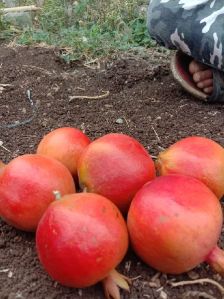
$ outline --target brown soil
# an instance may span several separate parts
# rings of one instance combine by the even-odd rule
[[[97,69],[97,63],[84,65],[77,63],[66,65],[59,58],[58,53],[55,49],[18,47],[13,48],[0,46],[0,84],[11,84],[0,89],[0,140],[4,143],[0,148],[0,158],[5,162],[21,154],[35,152],[38,143],[44,134],[55,128],[63,126],[73,126],[85,130],[86,134],[93,139],[110,132],[123,132],[136,138],[148,149],[151,154],[156,156],[158,152],[180,138],[190,135],[200,135],[210,137],[224,146],[224,106],[217,104],[209,105],[194,99],[182,90],[174,81],[169,71],[169,57],[161,51],[152,50],[141,55],[132,54],[124,55],[118,58],[105,60]],[[90,288],[81,290],[64,287],[51,280],[41,267],[37,258],[33,234],[21,232],[0,221],[0,299],[28,298],[42,299],[71,298],[98,299],[103,298],[103,292],[100,284]],[[119,268],[122,273],[132,277],[138,277],[133,281],[130,294],[122,292],[122,299],[167,298],[212,298],[221,299],[222,295],[216,286],[211,284],[184,286],[173,288],[168,284],[170,280],[179,281],[200,278],[207,278],[214,279],[223,285],[224,281],[220,276],[216,274],[205,264],[199,266],[192,272],[180,276],[160,275],[142,262],[130,251]],[[95,96],[103,94],[108,91],[110,96],[99,99],[85,99],[79,98],[69,101],[70,96],[76,95]],[[26,96],[27,90],[32,90],[34,105],[33,110]],[[21,124],[32,116],[34,112],[34,117],[26,125]]]

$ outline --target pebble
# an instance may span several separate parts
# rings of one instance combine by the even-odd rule
[[[21,299],[26,298],[21,294],[23,293],[17,292],[15,296],[15,298],[19,299],[20,298]]]
[[[158,298],[163,299],[167,299],[168,298],[167,294],[163,291],[160,292],[160,297]]]
[[[213,276],[213,280],[214,279],[219,282],[222,280],[222,276],[219,274],[214,274]]]
[[[200,277],[198,273],[194,271],[191,271],[187,273],[188,277],[193,280],[199,279],[199,277]]]
[[[158,288],[161,287],[161,284],[159,279],[158,279],[154,281],[151,281],[148,283],[150,287],[154,288]]]
[[[122,118],[118,118],[116,121],[117,124],[123,124],[124,122],[124,120]]]

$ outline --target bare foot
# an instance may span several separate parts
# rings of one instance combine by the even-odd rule
[[[213,90],[213,74],[211,69],[207,66],[194,60],[190,63],[189,68],[189,72],[193,75],[193,79],[199,89],[203,90],[203,92],[207,94],[211,94]]]

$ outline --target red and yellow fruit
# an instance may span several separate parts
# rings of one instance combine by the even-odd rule
[[[128,248],[128,234],[126,224],[118,208],[109,200],[97,194],[85,193],[78,193],[65,196],[51,204],[43,216],[37,228],[36,239],[37,250],[40,261],[47,272],[53,279],[66,286],[80,288],[88,287],[102,281],[104,285],[107,298],[111,298],[110,293],[114,299],[120,298],[117,284],[128,290],[128,285],[124,277],[114,270],[114,269],[122,260]]]
[[[37,154],[48,156],[56,159],[65,165],[69,169],[73,176],[77,179],[77,162],[80,156],[83,151],[89,144],[90,140],[83,132],[76,128],[68,127],[63,127],[54,130],[44,136],[40,142],[37,149]]]
[[[160,176],[159,177],[145,185],[136,195],[131,204],[128,215],[128,227],[133,248],[139,257],[149,265],[162,272],[174,274],[182,273],[190,270],[206,260],[216,271],[224,273],[224,252],[216,246],[220,236],[223,220],[221,205],[214,194],[208,187],[198,180],[189,176],[179,175]]]
[[[26,154],[18,157],[10,161],[10,163],[5,166],[0,176],[0,216],[9,224],[19,229],[27,231],[35,231],[39,220],[50,203],[56,199],[53,193],[56,190],[60,190],[61,194],[75,193],[75,187],[72,175],[65,166],[56,160],[51,158],[34,154]]]
[[[177,174],[181,174],[188,175],[194,177],[198,179],[208,186],[215,194],[219,199],[224,195],[224,148],[214,141],[210,139],[203,137],[194,136],[182,139],[172,145],[167,149],[159,154],[157,159],[156,166],[160,175]]]
[[[119,207],[122,212],[127,212],[132,199],[137,191],[147,182],[155,177],[155,167],[152,159],[145,149],[138,141],[131,137],[123,134],[111,133],[99,138],[91,143],[85,150],[81,156],[78,165],[78,173],[80,185],[87,191],[103,195],[115,203]]]

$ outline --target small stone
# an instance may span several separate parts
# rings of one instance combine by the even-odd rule
[[[187,273],[188,277],[193,280],[195,280],[199,278],[200,277],[198,273],[194,271],[191,271]]]
[[[41,101],[38,99],[36,99],[36,105],[34,106],[39,107],[41,106]]]
[[[163,273],[160,278],[160,280],[164,282],[164,284],[167,280],[167,274]]]
[[[163,291],[161,291],[160,294],[159,298],[162,299],[167,299],[168,298],[167,294]]]
[[[23,299],[24,297],[21,292],[18,292],[15,294],[15,298],[19,299]]]
[[[85,123],[82,123],[80,127],[81,131],[85,134],[86,128],[85,127]]]
[[[48,123],[48,121],[47,120],[43,120],[42,123],[41,123],[43,127],[46,127]]]
[[[153,282],[157,280],[158,280],[159,276],[160,278],[161,273],[159,272],[157,272],[151,279],[152,283]]]
[[[213,277],[216,281],[220,282],[222,280],[222,276],[219,274],[214,274]]]
[[[8,278],[12,278],[13,274],[12,270],[11,272],[10,270],[8,273]]]
[[[149,284],[149,286],[152,288],[157,288],[161,287],[160,281],[158,279],[154,281],[150,281]]]
[[[117,124],[123,124],[124,122],[124,120],[122,118],[118,118],[116,121]]]

